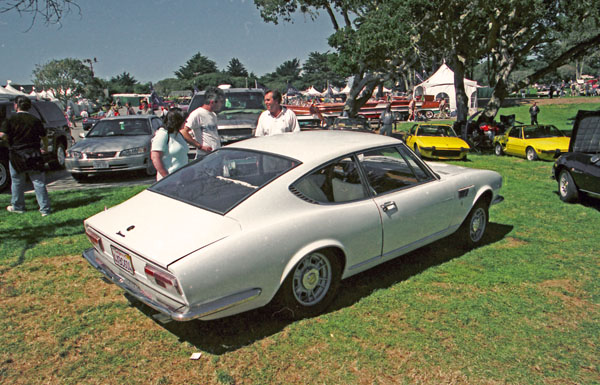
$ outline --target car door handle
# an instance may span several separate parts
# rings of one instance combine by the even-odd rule
[[[380,206],[384,212],[387,212],[393,210],[397,210],[397,206],[396,206],[395,202],[391,201],[390,202],[386,202]]]

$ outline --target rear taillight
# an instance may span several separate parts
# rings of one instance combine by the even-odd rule
[[[144,271],[148,279],[154,282],[158,285],[166,289],[169,293],[175,294],[182,295],[182,293],[177,280],[174,276],[149,264],[146,264]]]
[[[94,232],[88,227],[86,225],[85,231],[86,235],[94,247],[95,247],[104,252],[104,249],[102,241],[100,236]]]

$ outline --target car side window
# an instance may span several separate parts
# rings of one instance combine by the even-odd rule
[[[369,151],[359,155],[358,158],[367,176],[368,181],[373,192],[377,195],[396,190],[409,187],[421,183],[423,179],[427,179],[428,177],[424,170],[420,168],[415,160],[409,157],[408,159],[401,155],[402,148],[388,147]],[[415,174],[415,167],[421,178]]]
[[[510,137],[516,138],[520,138],[521,137],[520,132],[521,134],[521,130],[520,128],[516,128],[511,130],[510,131],[508,135]]]
[[[345,157],[326,165],[307,175],[294,184],[293,187],[303,195],[308,198],[314,201],[324,203],[338,203],[359,200],[367,197],[356,162],[352,157]]]

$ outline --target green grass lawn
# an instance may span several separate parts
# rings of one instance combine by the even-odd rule
[[[600,384],[600,263],[597,233],[600,226],[600,201],[589,199],[577,204],[562,204],[556,192],[556,182],[550,179],[551,163],[488,155],[469,155],[469,161],[454,164],[499,171],[504,177],[504,202],[491,208],[491,223],[483,246],[467,252],[456,247],[453,238],[442,240],[344,281],[330,310],[321,316],[294,322],[286,321],[264,309],[216,321],[160,324],[153,321],[149,308],[130,306],[120,289],[105,282],[79,255],[88,244],[82,229],[82,220],[141,191],[144,187],[55,192],[49,194],[56,212],[42,219],[37,211],[34,195],[27,195],[28,214],[18,215],[0,211],[0,384],[433,384]],[[9,195],[0,195],[0,208],[9,204]],[[203,353],[198,361],[188,359],[193,352]]]

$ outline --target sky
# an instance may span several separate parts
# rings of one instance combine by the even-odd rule
[[[35,67],[53,60],[66,58],[97,59],[93,66],[95,76],[107,80],[126,71],[141,83],[152,82],[175,77],[174,73],[198,52],[216,62],[218,69],[225,69],[232,58],[238,58],[248,71],[260,76],[273,71],[285,61],[296,58],[303,64],[310,52],[325,52],[330,50],[326,39],[333,31],[329,17],[323,13],[314,21],[300,13],[296,15],[294,23],[281,22],[277,25],[264,22],[252,0],[150,0],[142,1],[120,0],[76,0],[82,10],[65,15],[60,25],[46,25],[40,18],[29,31],[32,15],[13,12],[0,14],[0,86],[10,80],[15,84],[31,84]]]

